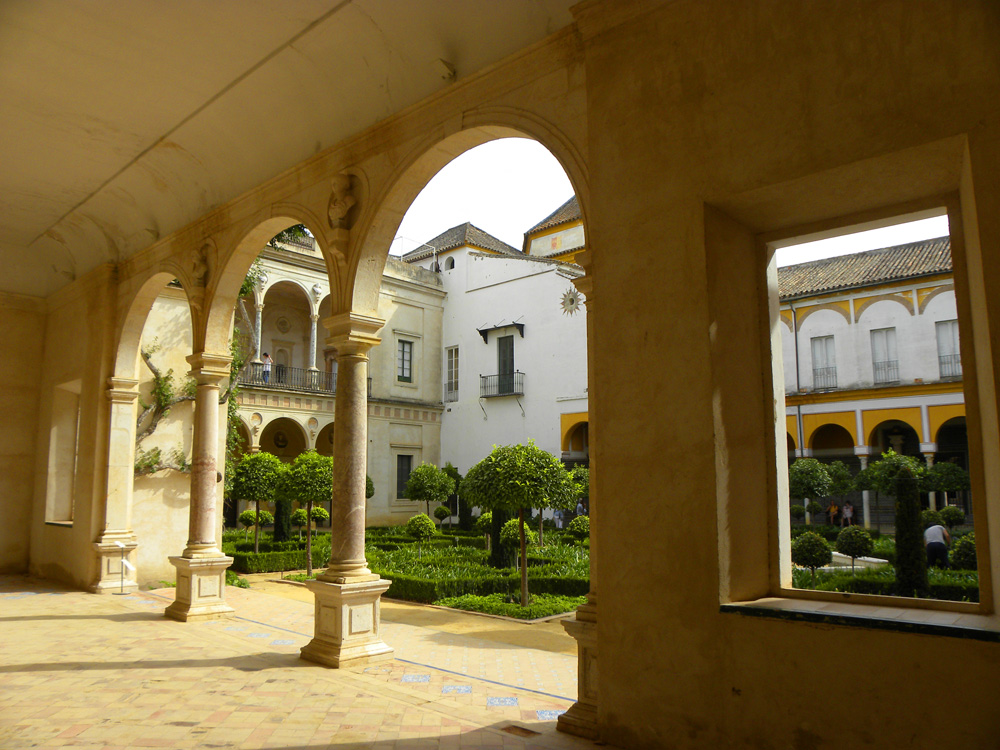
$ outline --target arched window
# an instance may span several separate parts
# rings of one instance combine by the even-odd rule
[[[445,260],[444,266],[445,270],[450,270],[454,269],[455,265],[455,261],[453,257],[450,257]]]

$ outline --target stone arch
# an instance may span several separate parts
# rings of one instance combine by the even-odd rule
[[[317,434],[315,446],[316,451],[322,455],[327,456],[333,456],[333,438],[335,430],[335,422],[330,422],[321,428]]]
[[[905,455],[919,455],[919,449],[920,441],[918,428],[904,420],[896,418],[882,420],[870,430],[868,438],[868,445],[883,452],[891,448]],[[901,439],[901,450],[896,450],[896,446],[892,444],[897,434]]]
[[[948,292],[954,293],[955,289],[954,284],[951,283],[936,287],[925,295],[919,298],[919,307],[918,309],[920,314],[924,313],[929,303],[936,297],[943,293]]]
[[[122,316],[115,347],[114,376],[118,378],[137,379],[139,373],[137,366],[142,334],[148,316],[156,299],[167,285],[178,277],[178,269],[169,264],[164,265],[139,284],[138,288],[124,306],[125,311]],[[191,310],[192,323],[195,319],[193,310]]]
[[[450,255],[450,256],[445,259],[444,266],[444,270],[453,270],[455,267],[455,261],[454,257]]]
[[[809,447],[811,451],[832,450],[853,452],[854,444],[853,435],[841,425],[833,423],[826,423],[814,430],[809,438]]]
[[[325,259],[329,256],[322,233],[315,229],[322,226],[311,212],[301,207],[282,205],[263,211],[234,233],[236,240],[228,247],[220,248],[218,266],[212,270],[209,287],[206,291],[206,307],[201,325],[195,327],[194,350],[218,353],[228,352],[233,316],[240,288],[252,264],[266,243],[279,232],[296,224],[305,224],[316,240]],[[335,265],[328,258],[327,265],[332,290],[338,288]],[[311,298],[306,290],[307,301]]]
[[[837,313],[844,317],[845,321],[849,324],[851,323],[849,312],[839,305],[832,303],[824,303],[807,307],[797,308],[798,316],[798,323],[800,327],[809,316],[822,310],[829,310]]]
[[[272,453],[288,463],[309,447],[309,436],[305,427],[298,421],[290,417],[282,416],[272,420],[265,424],[260,431],[260,450]],[[279,432],[284,438],[280,439]]]
[[[859,322],[865,310],[880,301],[890,301],[898,303],[908,311],[911,316],[915,314],[913,304],[912,295],[908,294],[891,293],[876,295],[858,300],[855,302],[855,322]]]
[[[483,109],[469,113],[463,117],[464,128],[443,137],[438,132],[418,143],[398,165],[380,193],[372,196],[367,210],[353,231],[351,258],[347,271],[346,290],[340,309],[334,308],[334,312],[351,312],[367,315],[377,315],[380,282],[390,243],[406,211],[418,194],[441,168],[463,153],[486,142],[507,137],[529,138],[538,142],[550,151],[566,172],[579,201],[582,221],[586,228],[589,203],[587,172],[582,156],[569,139],[550,123],[523,111],[504,108]]]

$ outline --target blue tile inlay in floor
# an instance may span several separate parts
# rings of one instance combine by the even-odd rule
[[[268,633],[250,633],[247,637],[254,638],[268,638],[273,637]]]
[[[446,685],[442,687],[442,694],[456,693],[457,694],[471,694],[473,688],[469,685]]]
[[[538,720],[545,721],[556,720],[561,714],[565,713],[565,710],[537,710],[536,712]]]
[[[487,697],[487,706],[518,706],[518,699],[515,697]]]
[[[430,680],[430,674],[406,674],[402,676],[401,682],[406,683],[428,683]]]
[[[294,645],[294,640],[285,640],[275,640],[271,642],[271,645]]]

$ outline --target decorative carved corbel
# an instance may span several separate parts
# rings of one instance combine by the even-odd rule
[[[209,261],[211,250],[210,242],[206,242],[193,253],[189,266],[191,272],[192,288],[187,290],[191,304],[197,311],[202,311],[205,295],[205,291],[209,281],[210,275]]]
[[[339,229],[350,230],[353,225],[356,212],[351,212],[358,202],[354,192],[350,174],[342,172],[333,178],[331,187],[332,191],[328,207],[328,217],[331,229]]]

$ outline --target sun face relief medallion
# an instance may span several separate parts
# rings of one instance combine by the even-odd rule
[[[573,315],[578,311],[581,305],[580,292],[572,288],[563,293],[561,300],[561,306],[564,314]]]

